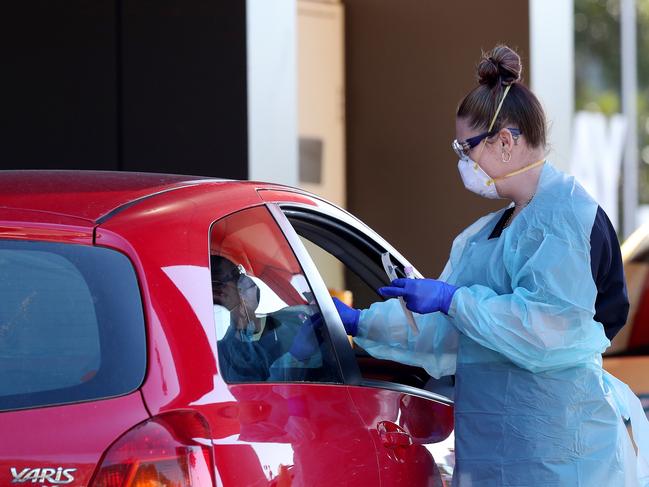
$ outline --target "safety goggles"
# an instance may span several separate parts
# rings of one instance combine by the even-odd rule
[[[460,159],[464,160],[469,159],[469,155],[470,150],[477,146],[481,141],[497,134],[499,130],[491,130],[469,138],[463,141],[459,141],[455,138],[451,145],[453,149]],[[521,135],[520,129],[514,128],[507,128],[511,133],[515,140]]]

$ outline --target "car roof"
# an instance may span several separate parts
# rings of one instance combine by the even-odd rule
[[[15,171],[0,171],[0,208],[6,208],[54,213],[84,219],[95,222],[125,206],[155,195],[193,185],[217,182],[227,182],[231,180],[184,175],[178,175],[116,171],[34,170],[17,170]]]

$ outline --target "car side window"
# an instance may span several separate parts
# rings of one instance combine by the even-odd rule
[[[388,284],[389,280],[381,264],[381,254],[384,250],[383,245],[360,231],[322,214],[315,214],[311,211],[303,212],[294,209],[286,214],[315,264],[331,295],[337,297],[350,306],[360,309],[368,308],[373,302],[384,300],[377,292],[378,287]],[[453,377],[448,377],[438,380],[431,378],[424,369],[394,362],[375,358],[354,343],[354,353],[362,376],[364,380],[389,382],[413,387],[440,394],[449,397],[453,396]],[[392,261],[397,267],[397,274],[403,276],[403,269],[396,259]]]
[[[297,381],[341,383],[341,375],[327,330],[312,291],[289,244],[266,207],[256,207],[235,213],[214,223],[210,233],[210,264],[214,310],[217,336],[219,370],[225,381],[230,383],[253,382],[293,382]]]

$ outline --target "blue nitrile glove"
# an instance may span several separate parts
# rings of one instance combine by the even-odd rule
[[[319,349],[319,342],[316,332],[323,324],[322,316],[318,313],[311,316],[308,316],[300,326],[293,340],[293,342],[289,350],[289,353],[298,360],[303,361],[308,359],[316,353]]]
[[[357,309],[350,307],[335,297],[333,297],[333,301],[340,316],[342,322],[348,335],[356,336],[358,329],[358,324],[361,312]]]
[[[458,288],[445,282],[432,279],[422,279],[400,278],[392,281],[391,286],[387,287],[383,287],[378,290],[381,295],[385,297],[403,297],[408,309],[419,314],[432,313],[432,312],[441,311],[447,314],[454,294]]]

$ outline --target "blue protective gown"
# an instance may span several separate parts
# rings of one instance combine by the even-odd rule
[[[624,384],[602,370],[601,354],[610,344],[602,324],[594,319],[598,290],[593,278],[590,237],[598,215],[598,205],[573,178],[545,163],[535,197],[497,238],[489,238],[505,209],[479,219],[455,239],[449,260],[440,279],[460,287],[453,297],[448,316],[441,313],[415,315],[421,332],[413,336],[396,299],[376,303],[361,313],[357,343],[373,356],[423,367],[434,377],[455,374],[455,417],[456,465],[453,479],[456,486],[549,487],[582,486],[643,486],[649,484],[649,470],[644,456],[649,453],[649,426],[637,398]],[[624,420],[630,418],[639,453],[636,457]]]

